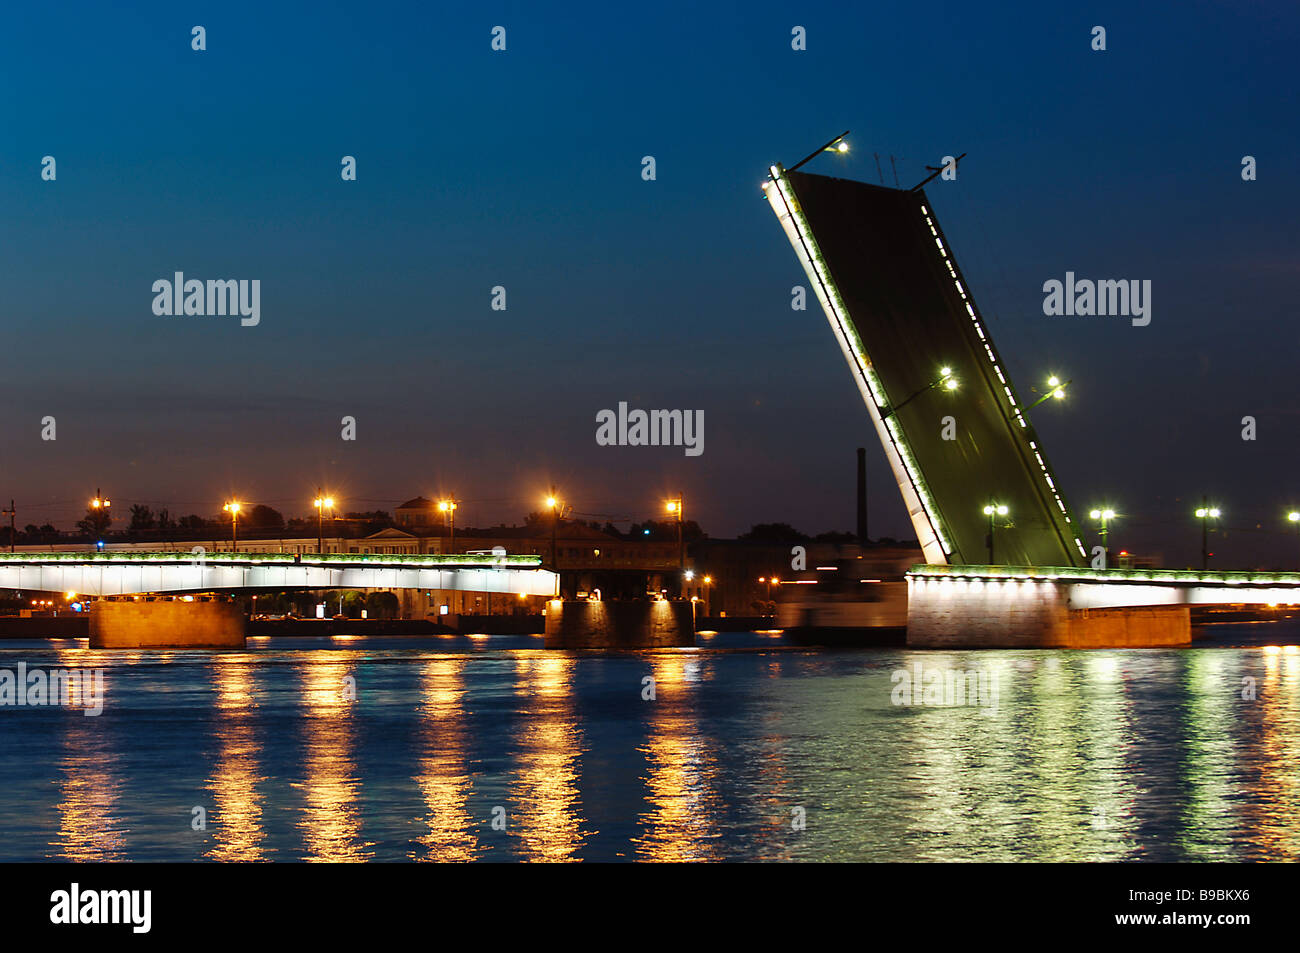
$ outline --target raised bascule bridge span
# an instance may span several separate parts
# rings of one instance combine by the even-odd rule
[[[1189,606],[1197,604],[1300,602],[1300,576],[1275,574],[1147,572],[1090,569],[1081,526],[1067,503],[1044,449],[923,188],[903,190],[786,169],[777,163],[763,189],[826,316],[884,451],[927,562],[908,573],[907,644],[921,646],[1144,646],[1188,644],[1191,638]]]

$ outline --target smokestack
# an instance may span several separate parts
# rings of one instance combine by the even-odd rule
[[[857,481],[856,488],[857,510],[857,532],[859,544],[865,547],[868,543],[867,526],[866,489],[866,466],[865,461],[866,449],[859,447],[857,451]]]

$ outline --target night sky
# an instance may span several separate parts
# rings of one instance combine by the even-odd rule
[[[331,489],[346,509],[387,509],[416,494],[457,493],[464,526],[520,521],[554,481],[581,516],[646,518],[675,492],[711,536],[731,536],[757,522],[786,521],[808,532],[853,528],[854,447],[869,447],[872,535],[913,536],[850,374],[819,308],[791,312],[790,287],[807,281],[758,187],[771,161],[791,163],[847,127],[853,152],[816,159],[806,170],[878,182],[873,151],[909,187],[945,154],[969,153],[956,180],[926,188],[1021,394],[1052,372],[1073,380],[1068,400],[1039,407],[1032,417],[1076,513],[1106,500],[1121,512],[1111,547],[1159,553],[1172,565],[1198,559],[1200,535],[1190,511],[1207,492],[1226,512],[1219,565],[1300,563],[1300,536],[1286,532],[1285,510],[1300,506],[1300,328],[1295,309],[1300,173],[1295,64],[1300,18],[1293,3],[1094,4],[1069,12],[1051,4],[691,4],[447,7],[434,4],[9,4],[0,15],[0,497],[17,499],[19,522],[70,526],[98,486],[123,518],[131,502],[212,516],[231,495],[304,516],[318,484]],[[1070,270],[1080,277],[1151,279],[1153,321],[1043,316],[1043,282]],[[155,317],[151,284],[178,271],[197,279],[261,279],[261,325],[241,328],[238,317]],[[704,409],[705,450],[596,446],[596,413],[622,400],[635,408]],[[341,416],[356,416],[358,440],[340,440]],[[1258,181],[1241,180],[1242,156],[1257,157]],[[339,178],[343,155],[357,157],[357,181]],[[507,28],[507,52],[489,49],[494,25]],[[193,25],[207,28],[207,51],[190,50]],[[807,51],[791,51],[793,26],[807,27]],[[57,418],[57,441],[41,441],[41,418]],[[41,181],[42,156],[56,157],[57,181]],[[1091,50],[1092,26],[1107,28],[1107,51]],[[494,285],[507,288],[507,311],[490,309]],[[1241,440],[1244,415],[1257,417],[1258,439]],[[657,181],[642,181],[643,155],[656,157]]]

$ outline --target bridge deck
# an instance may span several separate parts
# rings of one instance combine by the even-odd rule
[[[1254,604],[1279,604],[1300,603],[1300,573],[1272,573],[1248,571],[1203,572],[1190,570],[1124,569],[1095,570],[1075,567],[1042,567],[954,565],[927,565],[915,565],[906,575],[910,585],[966,586],[975,585],[1010,586],[1041,584],[1062,586],[1068,588],[1070,608],[1114,608],[1169,605]]]
[[[550,596],[556,592],[556,574],[540,568],[540,555],[412,555],[193,553],[50,552],[46,553],[0,554],[0,589],[72,592],[93,596],[121,595],[151,592],[208,592],[213,591],[366,588],[446,590]]]

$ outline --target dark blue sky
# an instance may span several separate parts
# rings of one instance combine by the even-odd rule
[[[1020,5],[656,4],[647,7],[498,5],[483,13],[418,4],[11,4],[0,15],[0,318],[0,497],[18,499],[19,523],[74,520],[97,485],[114,498],[212,515],[228,494],[302,513],[320,482],[360,510],[454,489],[468,524],[518,520],[554,480],[582,513],[645,517],[679,487],[707,532],[728,536],[758,521],[787,521],[810,531],[852,527],[854,447],[869,446],[873,534],[912,535],[851,378],[819,310],[790,311],[790,287],[805,278],[758,188],[770,161],[792,162],[845,127],[853,130],[849,157],[823,157],[808,169],[877,181],[872,151],[897,155],[904,186],[945,153],[969,152],[956,183],[932,183],[930,197],[1021,391],[1050,370],[1075,380],[1068,402],[1038,410],[1034,419],[1073,506],[1081,512],[1106,497],[1129,517],[1112,541],[1186,561],[1200,548],[1189,502],[1209,491],[1227,511],[1226,561],[1300,560],[1300,541],[1274,532],[1286,507],[1300,504],[1297,285],[1300,141],[1294,68],[1300,17],[1289,3]],[[1070,270],[1082,276],[1151,279],[1153,323],[1043,317],[1041,284]],[[243,329],[236,318],[153,316],[151,282],[179,270],[198,278],[260,278],[262,324]],[[623,399],[633,407],[704,409],[706,450],[597,447],[595,413]],[[343,414],[358,418],[357,442],[338,439]],[[1241,156],[1258,158],[1259,181],[1240,180]],[[341,156],[357,157],[358,181],[340,181]],[[1257,416],[1259,439],[1242,442],[1240,417]],[[58,441],[40,441],[42,416],[58,418]],[[508,52],[488,48],[495,24],[507,27]],[[507,287],[508,311],[490,310],[490,288]],[[789,49],[793,25],[807,27],[808,51]],[[57,182],[40,180],[41,156],[57,158]],[[207,27],[207,51],[190,50],[192,25]],[[641,156],[656,156],[658,181],[641,180]],[[1095,24],[1107,27],[1107,52],[1089,49]]]

